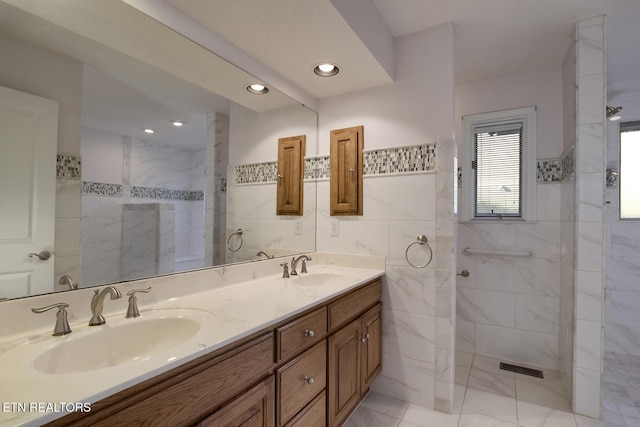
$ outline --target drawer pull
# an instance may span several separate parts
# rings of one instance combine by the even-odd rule
[[[305,376],[304,379],[304,380],[307,384],[312,385],[315,383],[315,379],[313,377],[309,377]]]
[[[315,336],[315,332],[312,330],[305,330],[304,333],[305,336],[312,338]]]

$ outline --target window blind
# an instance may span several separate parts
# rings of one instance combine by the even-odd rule
[[[472,165],[475,181],[475,217],[522,217],[522,145],[523,123],[519,122],[483,126],[478,126],[473,128],[475,147],[475,158]]]

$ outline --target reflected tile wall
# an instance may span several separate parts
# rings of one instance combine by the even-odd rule
[[[175,216],[174,236],[168,249],[159,253],[175,253],[174,261],[162,260],[160,271],[165,272],[174,271],[175,259],[184,264],[202,266],[204,259],[204,181],[205,157],[202,150],[187,150],[135,140],[129,137],[122,137],[123,151],[123,174],[121,183],[106,183],[82,182],[82,202],[81,241],[82,251],[80,285],[84,286],[121,281],[123,272],[121,247],[123,203],[173,203]],[[127,271],[127,277],[131,277],[132,271]],[[145,275],[147,270],[141,267]]]

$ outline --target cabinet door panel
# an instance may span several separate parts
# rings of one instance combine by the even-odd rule
[[[363,215],[363,209],[363,150],[363,126],[354,127],[331,131],[330,142],[330,215]]]
[[[381,370],[382,364],[382,305],[378,304],[362,316],[361,321],[361,332],[364,339],[362,343],[361,361],[362,365],[361,388],[361,392],[365,393],[375,378]]]
[[[328,391],[328,420],[330,426],[338,426],[343,422],[360,400],[360,350],[361,344],[360,339],[360,323],[357,319],[330,337],[328,341],[329,350],[328,373],[329,386]]]
[[[279,139],[278,148],[278,161],[277,204],[277,215],[303,215],[303,189],[304,167],[304,160],[306,139],[305,135],[285,138]]]

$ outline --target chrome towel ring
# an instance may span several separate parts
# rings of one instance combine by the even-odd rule
[[[423,268],[429,265],[432,260],[433,256],[433,251],[428,242],[428,238],[424,235],[419,235],[416,240],[410,244],[407,248],[405,252],[405,257],[409,265],[415,268]],[[416,265],[412,263],[409,259],[408,253],[411,247],[417,244],[421,246],[426,245],[429,249],[429,259],[425,264],[421,265]]]
[[[227,248],[232,252],[237,252],[242,247],[243,241],[242,239],[243,231],[242,229],[238,229],[237,231],[233,233],[228,237],[227,244]],[[233,236],[238,236],[240,244],[239,245],[236,249],[232,249],[230,242]]]

